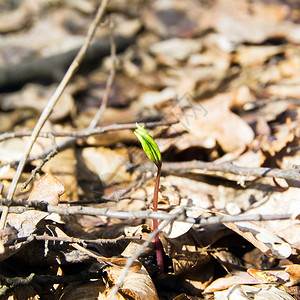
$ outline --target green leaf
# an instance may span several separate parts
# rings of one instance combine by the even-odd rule
[[[151,136],[144,128],[144,126],[141,127],[137,122],[136,124],[137,128],[134,133],[136,135],[140,142],[142,146],[144,151],[150,160],[158,166],[161,165],[161,154],[159,149],[157,145]]]

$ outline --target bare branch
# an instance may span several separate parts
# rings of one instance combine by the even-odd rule
[[[62,215],[80,215],[103,216],[113,218],[130,220],[143,219],[150,219],[167,220],[174,219],[174,215],[166,212],[155,212],[151,210],[143,211],[117,211],[106,208],[101,208],[78,206],[69,206],[65,205],[51,206],[44,202],[28,201],[28,206],[13,206],[9,207],[9,212],[16,213],[22,213],[31,210],[39,210],[51,213],[56,213]],[[179,216],[177,212],[177,221],[195,224],[202,226],[231,222],[256,221],[285,220],[293,218],[291,214],[269,214],[263,215],[259,214],[253,215],[221,216],[197,217],[199,218],[186,217],[185,209],[181,208],[183,211]],[[0,206],[0,211],[3,211],[4,206]]]
[[[135,123],[125,123],[123,124],[113,124],[101,127],[98,127],[94,129],[85,129],[81,131],[73,132],[58,133],[42,132],[38,135],[41,137],[50,138],[51,135],[58,137],[70,136],[73,137],[57,144],[58,145],[54,147],[50,147],[44,150],[44,152],[38,155],[30,157],[25,161],[28,163],[39,159],[43,159],[48,156],[51,152],[55,151],[59,152],[70,147],[75,143],[76,143],[77,139],[108,132],[120,130],[135,129],[136,127]],[[159,121],[155,122],[151,122],[139,123],[146,126],[146,128],[151,128],[159,126],[166,126],[178,123],[178,121]],[[9,136],[9,138],[28,136],[32,133],[26,132],[17,132]],[[15,161],[11,163],[12,166],[16,165],[19,161]],[[1,142],[1,135],[0,140]]]
[[[111,19],[110,22],[110,34],[111,54],[111,67],[109,76],[107,80],[106,86],[103,98],[99,109],[91,122],[89,126],[89,129],[94,129],[97,125],[106,107],[108,102],[112,84],[115,77],[116,61],[116,46],[114,38],[114,33],[113,31],[114,27],[114,23]]]
[[[57,148],[57,147],[54,136],[53,135],[51,136],[53,147],[54,149],[48,154],[34,170],[32,170],[31,175],[26,181],[26,182],[23,183],[21,187],[21,191],[23,191],[28,185],[31,181],[35,179],[36,175],[40,172],[42,168],[45,164],[48,161],[58,153]]]
[[[135,129],[137,124],[133,123],[122,123],[120,124],[113,124],[105,126],[93,128],[84,129],[79,131],[67,132],[40,132],[38,136],[39,137],[47,138],[51,138],[51,136],[58,137],[65,137],[82,138],[114,131],[122,130]],[[149,122],[140,122],[140,126],[145,126],[145,128],[153,128],[159,126],[167,126],[178,123],[178,120],[161,120],[163,121]],[[18,132],[4,133],[0,135],[0,142],[8,139],[25,137],[30,135],[33,133],[30,131],[16,131]]]
[[[45,241],[61,242],[68,243],[78,243],[84,245],[88,243],[103,245],[104,244],[115,244],[120,240],[131,239],[133,238],[126,238],[126,237],[122,235],[116,238],[112,239],[83,239],[66,236],[67,237],[63,237],[44,235],[30,235],[30,236],[12,239],[5,243],[4,246],[6,247],[22,242],[30,242],[34,240]]]
[[[263,167],[261,168],[252,168],[236,166],[230,162],[226,163],[202,162],[204,161],[192,160],[194,161],[180,162],[165,162],[163,166],[162,171],[166,173],[173,173],[177,174],[190,172],[196,170],[203,171],[204,173],[209,171],[216,172],[228,173],[242,176],[249,177],[253,176],[258,178],[265,177],[278,178],[282,178],[288,180],[296,180],[300,181],[300,170],[291,168],[289,169],[276,169]],[[149,170],[153,170],[155,169],[152,164],[148,164],[140,167],[142,169]]]

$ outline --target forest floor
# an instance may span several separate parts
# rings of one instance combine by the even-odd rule
[[[0,6],[0,209],[2,213],[0,223],[0,299],[177,299],[300,299],[300,225],[300,145],[300,2],[291,0],[239,0],[138,0],[84,1],[9,1],[1,0]],[[162,173],[159,185],[158,212],[152,210],[157,168],[147,157],[134,133],[136,122],[146,128],[159,147],[162,157]],[[157,264],[152,219],[159,219],[159,237],[163,253],[163,268]],[[76,55],[85,42],[89,46],[82,60]],[[91,43],[86,40],[93,28],[97,29]],[[79,60],[79,71],[74,71]],[[98,10],[99,1],[104,10]]]

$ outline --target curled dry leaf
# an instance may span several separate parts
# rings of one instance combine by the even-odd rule
[[[252,223],[248,222],[237,222],[233,223],[226,223],[225,225],[246,239],[256,247],[264,253],[270,257],[276,257],[280,259],[288,258],[292,254],[292,250],[291,246],[280,238],[274,233],[256,225]]]
[[[31,192],[29,196],[28,201],[43,201],[48,203],[51,205],[58,205],[59,199],[60,197],[65,191],[63,184],[54,176],[50,174],[47,174],[38,182]]]
[[[26,211],[21,214],[17,214],[11,213],[9,214],[7,219],[7,223],[16,230],[17,230],[17,236],[18,238],[27,237],[33,233],[37,228],[37,224],[43,219],[47,217],[49,213],[41,211]]]
[[[226,290],[227,291],[216,292],[215,295],[214,299],[216,300],[231,299],[238,299],[240,300],[245,299],[245,300],[249,299],[248,295],[247,294],[242,288],[242,286],[234,286],[228,289],[228,291]]]
[[[120,289],[117,295],[121,296],[125,297],[119,299],[126,299],[131,300],[129,299],[142,300],[158,300],[157,292],[153,283],[149,275],[143,265],[142,268],[136,272],[135,272],[130,269],[123,284]],[[122,269],[114,266],[110,266],[105,269],[107,273],[106,284],[112,286],[117,282],[120,275],[122,271]],[[99,299],[110,299],[110,288],[103,293],[107,296],[104,298]]]

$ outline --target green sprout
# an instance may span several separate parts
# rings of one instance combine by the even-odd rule
[[[161,165],[161,154],[159,149],[157,145],[151,136],[144,128],[144,126],[140,126],[137,122],[136,124],[137,128],[134,133],[136,135],[140,142],[144,151],[148,157],[152,162],[156,164],[156,166]]]
[[[162,163],[160,150],[150,134],[143,128],[145,127],[140,125],[136,123],[137,128],[134,133],[136,135],[140,142],[144,151],[150,160],[156,165],[158,169],[154,188],[153,199],[153,211],[157,211],[158,205],[158,195]],[[164,271],[163,252],[162,246],[158,236],[158,234],[155,238],[155,248],[157,264],[161,272]],[[153,218],[153,230],[156,230],[158,227],[158,220]]]

